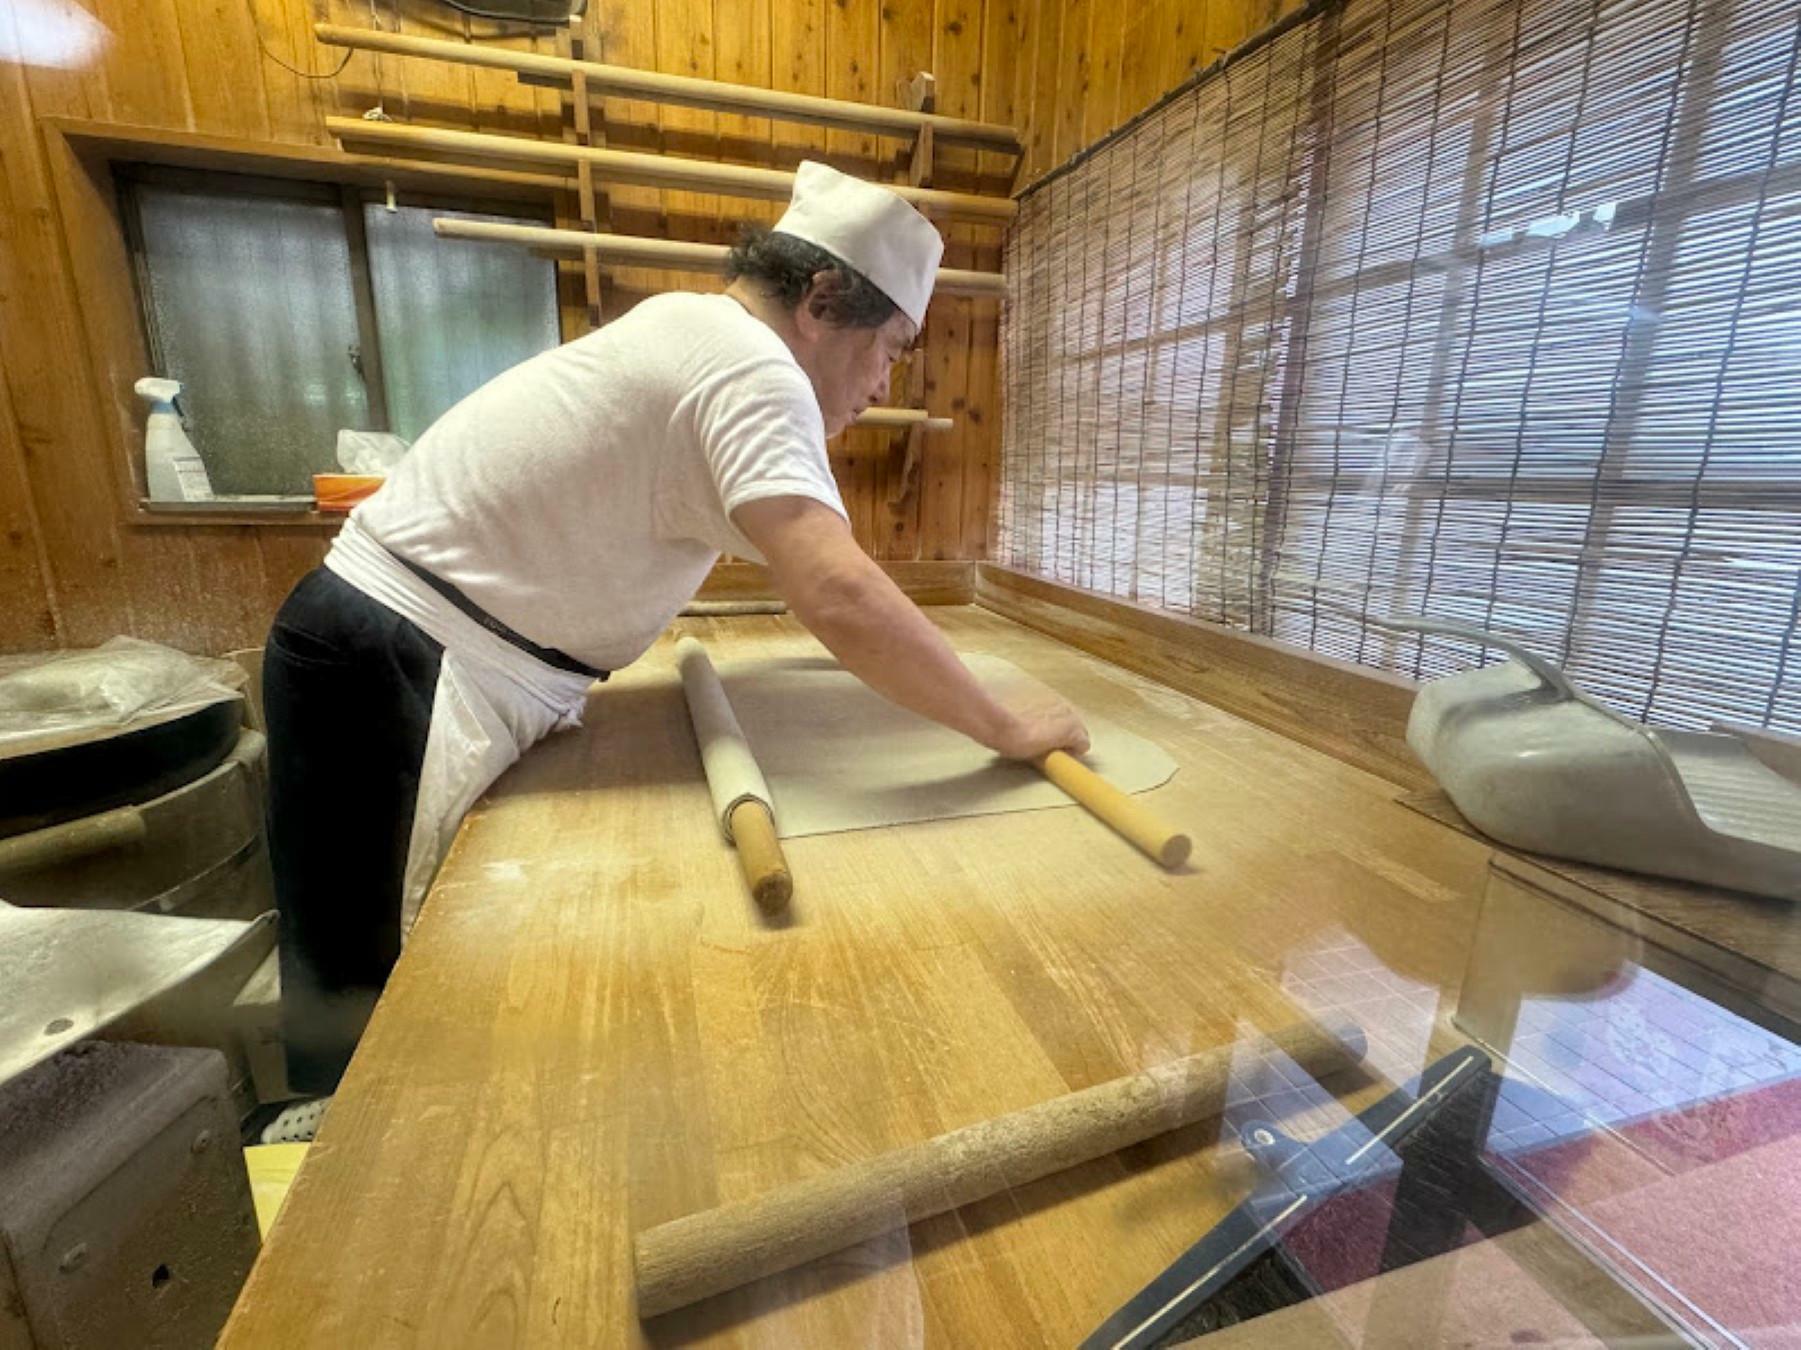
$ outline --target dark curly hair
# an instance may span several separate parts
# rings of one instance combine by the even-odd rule
[[[827,273],[808,301],[813,314],[838,327],[878,328],[898,311],[893,301],[865,276],[824,249],[802,239],[746,223],[727,258],[726,274],[729,280],[748,279],[766,295],[790,310],[799,305],[817,273]]]

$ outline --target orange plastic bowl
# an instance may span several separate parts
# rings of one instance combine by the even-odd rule
[[[348,512],[376,491],[385,481],[384,475],[331,473],[313,474],[313,483],[317,510],[324,512]]]

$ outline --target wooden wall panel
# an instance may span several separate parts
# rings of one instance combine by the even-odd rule
[[[0,64],[0,375],[6,383],[12,435],[0,437],[0,453],[15,458],[8,480],[22,480],[29,499],[20,517],[38,532],[36,551],[47,565],[50,608],[59,642],[82,642],[132,627],[120,565],[120,543],[107,467],[95,454],[80,454],[78,447],[99,448],[100,428],[85,376],[85,357],[78,326],[73,320],[47,171],[30,114],[34,96],[48,91],[19,66]],[[13,649],[44,645],[36,625],[6,637]]]
[[[1027,148],[1022,183],[1032,181],[1139,112],[1192,74],[1303,4],[1305,0],[1146,0],[1129,4],[1111,0],[1014,0],[1009,7],[1022,15],[1025,40],[1017,71],[1014,121],[1024,132]]]
[[[6,381],[0,379],[0,631],[19,634],[24,643],[47,647],[55,642],[57,627],[41,530],[25,473],[24,455]]]
[[[919,558],[920,496],[916,486],[910,486],[903,460],[893,447],[904,444],[905,434],[894,436],[868,436],[868,443],[877,448],[870,483],[874,553],[885,560]],[[906,104],[906,87],[916,73],[933,70],[935,0],[888,0],[880,6],[879,59],[874,89],[882,100]],[[886,152],[881,175],[899,181],[909,168],[909,146],[890,139],[879,143]],[[912,366],[925,360],[920,350],[894,372],[891,402],[905,403]]]
[[[124,520],[105,428],[133,404],[128,381],[95,369],[84,341],[84,324],[38,117],[58,115],[264,141],[327,145],[322,118],[383,105],[394,117],[519,134],[562,135],[559,95],[496,73],[316,46],[310,35],[315,20],[368,26],[370,0],[82,0],[110,37],[87,64],[73,69],[0,63],[0,601],[0,651],[96,642],[121,631],[206,651],[257,643],[291,583],[321,556],[329,533],[320,527],[149,525]],[[582,37],[594,59],[898,104],[905,81],[922,68],[935,71],[941,110],[1017,124],[1028,146],[1019,181],[1039,176],[1275,16],[1286,0],[765,0],[612,0],[590,5]],[[834,458],[860,540],[877,556],[896,560],[978,558],[986,551],[998,430],[995,303],[952,299],[936,305],[927,341],[928,407],[959,419],[954,434],[929,437],[918,488],[890,507],[903,484],[889,434],[847,435]],[[610,144],[787,166],[823,149],[848,168],[891,179],[906,167],[901,142],[611,99],[605,107]],[[770,221],[779,206],[626,188],[609,193],[615,229],[724,241],[744,214]],[[375,23],[428,37],[491,40],[497,29],[428,0],[374,0]],[[940,182],[1005,181],[1016,169],[1009,157],[941,154]],[[958,225],[948,239],[950,265],[998,267],[999,232]],[[614,311],[678,279],[622,269],[611,277]],[[563,37],[515,32],[506,42],[556,53]],[[20,0],[0,0],[0,28],[32,22]],[[682,277],[679,284],[711,289],[715,278]]]
[[[869,103],[892,96],[876,88],[880,36],[879,11],[881,0],[832,0],[826,11],[825,36],[826,78],[824,91],[828,96]],[[880,506],[876,500],[876,459],[865,447],[885,441],[881,433],[849,432],[839,442],[849,454],[840,454],[835,464],[839,485],[855,534],[867,547],[876,535]],[[839,167],[874,175],[885,142],[872,136],[837,130],[827,132],[825,151]]]

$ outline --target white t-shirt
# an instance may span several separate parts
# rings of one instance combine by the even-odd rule
[[[640,655],[692,596],[721,552],[760,557],[730,522],[729,513],[752,500],[790,495],[812,498],[846,514],[828,463],[822,414],[808,379],[778,335],[728,296],[669,292],[646,300],[607,326],[510,369],[457,404],[424,433],[381,489],[355,511],[347,534],[365,536],[456,586],[478,605],[526,638],[604,670],[620,669]],[[335,546],[327,565],[368,591],[369,561]],[[384,582],[424,592],[409,598],[424,606],[439,598],[408,572],[385,570]]]

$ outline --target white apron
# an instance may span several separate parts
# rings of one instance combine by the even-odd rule
[[[354,517],[347,520],[324,563],[339,576],[414,623],[443,647],[411,830],[402,895],[402,933],[404,942],[463,817],[494,781],[532,745],[554,731],[578,727],[592,679],[545,665],[479,625],[404,567],[359,527]]]

